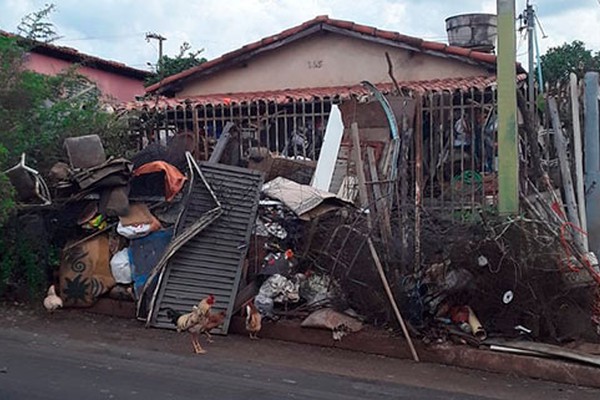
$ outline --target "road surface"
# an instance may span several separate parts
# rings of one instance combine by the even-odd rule
[[[207,345],[208,355],[192,355],[188,336],[171,331],[144,328],[136,321],[92,315],[73,310],[48,315],[17,307],[6,307],[0,304],[0,400],[19,400],[172,399],[427,399],[553,399],[600,399],[600,390],[552,383],[450,367],[375,356],[354,352],[266,340],[252,341],[240,336],[215,337],[215,343]]]
[[[221,360],[208,356],[189,357],[137,349],[126,349],[108,345],[93,345],[71,340],[60,343],[54,339],[25,332],[1,335],[0,347],[0,400],[133,399],[244,399],[328,399],[473,399],[482,397],[464,395],[389,383],[355,379],[328,373],[315,373],[298,369],[267,366],[258,367]]]

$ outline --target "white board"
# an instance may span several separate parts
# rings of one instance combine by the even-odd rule
[[[337,105],[333,104],[330,113],[325,133],[324,141],[311,184],[312,187],[328,192],[329,190],[341,142],[344,129],[341,113]]]

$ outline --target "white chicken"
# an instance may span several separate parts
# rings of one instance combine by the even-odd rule
[[[47,311],[51,313],[55,310],[63,307],[63,303],[62,299],[58,296],[56,294],[54,285],[51,285],[48,290],[47,295],[43,302],[43,304]]]

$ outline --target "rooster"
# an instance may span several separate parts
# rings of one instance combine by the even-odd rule
[[[249,333],[250,339],[254,340],[258,339],[257,334],[261,329],[261,325],[262,317],[255,305],[253,300],[247,303],[246,308],[246,324],[245,322],[246,329]]]
[[[189,332],[191,336],[191,340],[194,352],[197,354],[202,354],[206,352],[199,343],[199,335],[204,332],[205,332],[207,324],[210,320],[210,310],[215,301],[214,295],[210,295],[199,302],[198,306],[194,306],[192,311],[188,313],[182,313],[170,308],[166,308],[167,316],[176,327],[178,332]]]
[[[48,290],[47,295],[43,302],[44,307],[51,313],[55,310],[63,307],[63,303],[62,299],[58,296],[56,294],[54,285],[51,285]]]
[[[215,297],[211,294],[205,298],[200,301],[198,305],[194,308],[200,315],[204,315],[204,316],[208,315],[209,312],[212,306],[215,302]]]

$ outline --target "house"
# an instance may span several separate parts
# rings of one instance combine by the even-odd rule
[[[142,112],[142,120],[158,122],[137,127],[138,133],[150,141],[161,140],[182,132],[196,138],[196,157],[207,160],[227,121],[240,127],[240,156],[248,158],[251,148],[263,148],[284,156],[301,156],[305,159],[318,160],[327,120],[333,103],[340,104],[346,129],[358,121],[361,137],[379,160],[385,152],[390,133],[389,126],[380,106],[370,96],[372,91],[360,83],[367,80],[385,94],[394,92],[396,107],[400,107],[404,99],[411,99],[415,105],[402,129],[410,129],[421,142],[421,155],[410,154],[411,160],[420,159],[425,177],[422,193],[433,204],[449,204],[449,210],[468,202],[482,202],[494,194],[496,97],[496,58],[494,54],[426,40],[351,22],[321,16],[253,43],[165,79],[147,88],[147,100],[126,104],[127,108]],[[349,156],[352,146],[350,135],[345,133],[340,152],[340,162],[343,168],[353,168]],[[514,75],[521,83],[525,77],[524,70],[518,64]],[[338,181],[330,190],[336,192],[342,182]]]
[[[494,55],[446,45],[354,23],[321,16],[314,19],[226,54],[218,58],[167,78],[147,89],[149,93],[157,93],[172,97],[186,97],[230,93],[241,93],[313,88],[327,88],[343,86],[353,86],[364,80],[374,83],[390,82],[385,52],[389,53],[393,66],[395,78],[402,82],[452,78],[487,77],[494,75],[496,59]]]
[[[145,79],[150,76],[150,72],[133,68],[121,63],[104,59],[79,52],[75,49],[48,43],[36,42],[28,53],[25,62],[25,68],[38,73],[48,75],[56,75],[76,65],[78,73],[86,77],[97,85],[106,100],[117,103],[134,100],[136,96],[143,95],[145,91],[144,86]],[[11,33],[0,31],[0,36],[9,37],[17,37]]]

